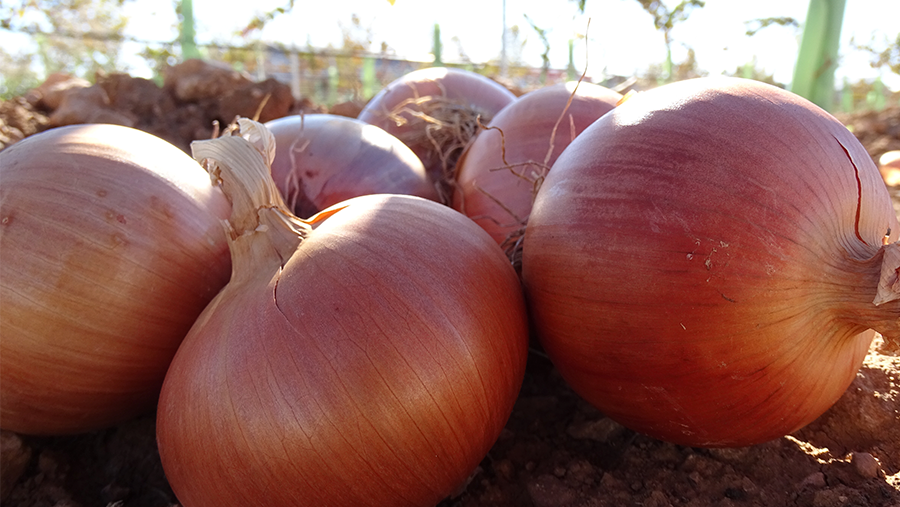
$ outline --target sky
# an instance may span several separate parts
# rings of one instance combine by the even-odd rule
[[[362,27],[370,31],[375,52],[385,43],[396,56],[413,60],[431,61],[433,24],[440,23],[444,61],[456,61],[461,53],[476,63],[497,59],[501,53],[504,13],[502,0],[454,0],[450,3],[424,0],[370,0],[295,0],[292,11],[278,16],[246,40],[236,35],[255,15],[288,5],[288,0],[255,0],[251,2],[225,2],[221,0],[193,0],[197,43],[243,44],[256,39],[304,48],[340,47],[343,28],[351,27],[351,15],[358,15]],[[506,0],[506,26],[519,26],[519,42],[525,42],[519,53],[527,65],[540,66],[544,47],[528,20],[548,32],[551,67],[564,69],[568,63],[568,41],[574,40],[574,63],[579,72],[587,66],[587,74],[597,80],[610,75],[629,76],[645,72],[650,65],[665,61],[665,45],[662,33],[654,29],[652,18],[635,0],[587,0],[584,15],[571,0]],[[802,31],[793,27],[771,26],[750,37],[745,33],[753,19],[790,16],[804,23],[810,0],[707,0],[705,7],[693,10],[687,20],[675,26],[671,33],[674,62],[685,60],[688,46],[694,50],[699,67],[711,75],[734,71],[754,58],[757,66],[781,82],[789,85]],[[846,0],[841,47],[841,65],[836,74],[836,83],[881,77],[890,89],[900,91],[900,76],[885,69],[880,71],[870,68],[870,55],[852,48],[850,39],[883,47],[900,32],[900,0]],[[134,38],[151,41],[165,41],[177,38],[173,0],[131,0],[124,5],[130,21],[126,32]],[[126,56],[140,49],[137,45],[125,46],[127,71],[139,77],[150,77],[150,71],[140,58]],[[0,43],[9,48],[18,42],[8,42],[12,34],[0,32]]]

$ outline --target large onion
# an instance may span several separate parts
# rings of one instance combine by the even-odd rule
[[[861,145],[838,121],[809,102],[774,86],[733,78],[709,78],[666,85],[631,98],[584,131],[557,160],[539,192],[525,234],[522,270],[526,291],[539,339],[563,376],[579,394],[623,425],[667,441],[698,446],[741,446],[777,438],[811,422],[837,400],[856,375],[875,329],[891,340],[900,337],[900,285],[897,281],[900,247],[896,242],[900,228],[878,171]]]
[[[548,170],[568,144],[589,125],[616,106],[622,95],[599,85],[588,83],[569,82],[545,87],[525,94],[498,113],[491,123],[491,128],[479,134],[463,153],[457,165],[457,188],[453,195],[453,207],[470,217],[490,234],[501,245],[514,244],[521,235],[531,209],[535,194]]]
[[[434,67],[410,72],[391,83],[370,100],[357,118],[382,128],[406,143],[422,161],[432,180],[436,182],[443,201],[449,203],[455,177],[456,161],[462,151],[479,130],[478,121],[485,125],[502,109],[516,99],[514,94],[496,82],[474,72],[454,68]]]
[[[231,258],[220,221],[231,213],[229,204],[219,190],[211,187],[203,169],[185,153],[155,136],[125,127],[106,125],[79,125],[54,129],[28,138],[0,152],[0,335],[0,423],[3,429],[32,434],[60,434],[87,431],[114,424],[154,408],[170,360],[197,316],[229,279]]]
[[[377,195],[353,198],[305,222],[291,216],[281,201],[260,152],[271,155],[269,134],[258,124],[241,119],[242,134],[258,143],[260,150],[238,136],[194,143],[195,157],[211,159],[211,170],[233,202],[231,245],[235,267],[233,278],[196,322],[173,361],[160,397],[157,431],[160,455],[169,482],[184,507],[264,505],[367,506],[432,506],[461,485],[492,446],[510,414],[524,374],[527,346],[527,329],[524,302],[517,277],[495,243],[476,224],[446,206],[413,196]]]
[[[330,206],[352,197],[380,193],[406,194],[437,200],[437,192],[418,157],[398,139],[380,128],[357,119],[327,114],[291,115],[265,123],[276,139],[276,151],[271,170],[273,178],[291,210],[297,216],[307,218]]]

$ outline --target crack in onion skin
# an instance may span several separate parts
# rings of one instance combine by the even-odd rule
[[[437,193],[418,157],[398,139],[380,128],[357,119],[328,114],[306,114],[285,117],[270,121],[265,124],[276,139],[276,152],[271,169],[272,177],[292,211],[297,217],[308,218],[322,210],[345,200],[363,195],[382,193],[413,195],[432,200],[438,200]]]
[[[220,222],[229,216],[230,205],[220,191],[211,187],[206,172],[182,151],[159,138],[131,128],[109,125],[79,125],[55,128],[30,137],[0,153],[0,298],[3,302],[0,317],[0,424],[5,429],[27,434],[55,435],[85,432],[109,426],[154,410],[165,373],[176,349],[198,315],[227,282],[231,269],[228,247]]]
[[[187,507],[265,504],[333,506],[433,505],[458,489],[488,452],[508,419],[524,376],[528,334],[524,299],[517,277],[494,242],[470,220],[443,205],[413,196],[375,195],[350,199],[307,221],[295,219],[279,201],[263,202],[271,192],[243,192],[228,166],[231,152],[216,152],[212,178],[221,180],[234,205],[230,236],[235,268],[232,280],[197,320],[174,360],[163,387],[157,418],[157,437],[164,470],[180,502]],[[195,156],[210,157],[210,140],[196,149]]]
[[[502,245],[525,226],[537,189],[550,167],[569,143],[588,126],[616,106],[622,95],[604,87],[589,83],[570,82],[544,87],[525,94],[499,112],[492,121],[489,129],[479,133],[463,153],[457,165],[457,188],[453,195],[453,207],[471,218],[490,234],[498,244]]]
[[[837,120],[804,99],[772,86],[735,78],[706,78],[670,84],[632,97],[584,131],[555,162],[538,195],[525,234],[522,270],[531,316],[541,343],[557,368],[578,394],[612,418],[633,429],[670,442],[695,446],[744,446],[777,438],[806,425],[832,405],[853,380],[876,329],[892,340],[900,336],[900,301],[873,305],[884,260],[883,240],[897,242],[897,218],[879,173],[861,145]]]

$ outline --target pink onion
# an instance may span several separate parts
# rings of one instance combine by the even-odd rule
[[[422,161],[430,177],[438,184],[442,201],[449,202],[452,191],[456,162],[461,152],[478,131],[478,118],[484,126],[502,109],[516,99],[515,95],[497,82],[474,72],[454,68],[434,67],[410,72],[391,83],[372,98],[359,114],[359,119],[380,127],[398,138],[410,147]]]
[[[556,161],[540,190],[526,229],[522,262],[523,278],[536,331],[550,358],[575,391],[613,419],[633,429],[664,440],[692,446],[744,446],[780,437],[809,423],[831,406],[852,382],[876,329],[888,339],[900,338],[899,225],[880,175],[864,148],[838,121],[806,100],[776,87],[738,78],[708,78],[670,84],[635,96],[585,130]]]
[[[263,159],[273,157],[272,140],[262,125],[241,119],[241,133],[256,144],[235,136],[193,143],[195,158],[209,160],[211,173],[234,203],[229,236],[235,267],[232,279],[198,319],[172,362],[160,398],[156,431],[162,464],[174,492],[185,507],[265,505],[366,506],[432,506],[461,486],[492,446],[509,417],[523,378],[527,351],[527,327],[523,295],[516,274],[491,238],[464,216],[443,205],[417,197],[381,194],[354,198],[329,209],[306,222],[291,215],[281,200]]]
[[[525,94],[497,114],[491,123],[491,128],[479,134],[463,153],[457,165],[457,187],[453,197],[453,207],[471,218],[490,234],[498,244],[512,246],[520,236],[529,216],[536,191],[550,167],[569,143],[589,125],[616,106],[622,95],[604,87],[589,83],[570,82],[545,87]]]
[[[900,150],[895,150],[884,153],[879,158],[879,170],[886,185],[891,186],[900,186]]]
[[[230,206],[219,190],[211,187],[203,169],[181,150],[152,135],[126,127],[107,125],[79,125],[57,128],[27,138],[0,153],[0,300],[0,423],[3,429],[30,434],[65,434],[100,429],[154,409],[166,370],[179,344],[205,306],[226,283],[232,267],[221,220],[229,216]]]
[[[276,151],[271,170],[273,178],[294,215],[306,218],[332,205],[357,196],[380,193],[406,194],[437,200],[437,192],[418,157],[398,139],[377,127],[356,119],[327,114],[309,114],[284,117],[265,123],[276,139]]]

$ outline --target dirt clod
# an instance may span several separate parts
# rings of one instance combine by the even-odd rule
[[[24,444],[21,438],[14,433],[7,431],[0,431],[0,500],[4,500],[8,495],[12,488],[23,474],[30,460],[32,453],[30,448]]]

